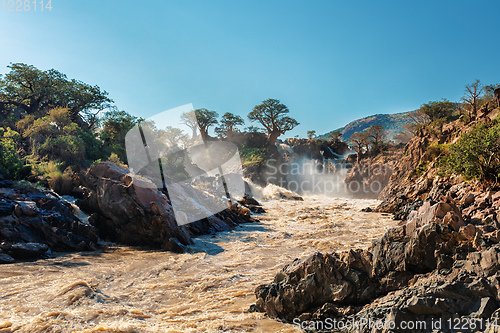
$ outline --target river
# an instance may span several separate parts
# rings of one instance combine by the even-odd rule
[[[361,208],[377,206],[378,200],[341,199],[306,197],[304,201],[270,200],[262,203],[268,213],[257,216],[259,222],[242,225],[232,231],[197,238],[189,253],[177,254],[160,251],[146,251],[128,247],[113,246],[101,251],[57,255],[53,258],[32,262],[0,265],[0,332],[224,332],[298,332],[293,326],[269,319],[263,313],[247,313],[248,308],[255,302],[254,289],[260,284],[270,282],[282,267],[297,258],[302,258],[316,251],[329,252],[365,247],[396,223],[386,214],[360,212]]]

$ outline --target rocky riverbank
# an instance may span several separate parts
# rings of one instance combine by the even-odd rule
[[[0,263],[9,263],[19,260],[30,260],[50,256],[52,252],[92,251],[98,248],[100,239],[114,242],[118,244],[141,246],[178,252],[184,252],[187,245],[192,244],[192,237],[215,232],[230,230],[239,224],[252,221],[250,209],[235,203],[231,208],[197,222],[178,227],[169,201],[165,194],[155,189],[133,185],[139,180],[133,178],[128,169],[108,162],[103,162],[93,166],[79,177],[82,185],[78,190],[82,197],[78,204],[89,216],[88,223],[81,222],[75,214],[75,207],[50,190],[36,188],[31,185],[16,185],[8,180],[0,179]],[[260,210],[257,202],[253,201],[249,204],[254,211]],[[186,187],[186,193],[194,190]]]
[[[297,260],[283,268],[275,277],[273,282],[259,286],[255,292],[257,300],[254,310],[265,312],[270,316],[288,321],[323,321],[327,318],[334,318],[338,321],[364,320],[394,322],[396,326],[409,321],[426,323],[429,332],[433,322],[440,320],[446,323],[467,322],[472,318],[492,322],[500,316],[500,271],[500,231],[495,217],[489,217],[487,223],[461,216],[459,209],[452,203],[427,201],[418,210],[411,213],[409,220],[390,230],[381,238],[375,241],[368,250],[351,250],[347,252],[324,254],[318,253],[302,260]],[[500,192],[483,196],[467,195],[468,211],[485,210],[484,204],[500,205]],[[448,331],[444,324],[442,331]],[[360,331],[371,331],[367,328]]]
[[[427,130],[420,130],[407,145],[386,186],[379,196],[383,200],[377,211],[393,213],[398,225],[372,244],[368,250],[354,250],[338,253],[318,253],[301,260],[297,259],[277,273],[273,282],[261,285],[255,289],[257,301],[251,309],[288,322],[300,323],[314,331],[328,319],[343,323],[364,321],[393,323],[394,327],[375,329],[366,326],[358,329],[362,332],[429,332],[433,331],[454,332],[497,331],[500,324],[500,189],[497,184],[475,181],[465,181],[458,175],[444,176],[439,172],[438,161],[443,145],[455,143],[466,133],[479,124],[490,124],[498,117],[499,109],[487,102],[472,121],[466,121],[463,116],[456,120]],[[419,328],[403,329],[404,323],[422,323]],[[347,181],[358,180],[352,172]],[[439,322],[441,327],[434,327]]]
[[[75,216],[73,207],[52,191],[26,186],[16,186],[8,180],[2,180],[0,190],[0,263],[10,263],[16,260],[29,260],[49,256],[52,251],[68,252],[75,251],[86,251],[95,250],[98,246],[98,230],[93,226],[82,222]]]

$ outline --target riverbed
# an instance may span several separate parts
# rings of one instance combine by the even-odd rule
[[[112,246],[100,251],[57,255],[53,258],[33,262],[0,265],[0,332],[241,332],[298,332],[293,326],[270,319],[261,313],[249,313],[248,309],[255,301],[254,290],[258,285],[270,282],[282,267],[297,258],[302,258],[317,251],[324,252],[342,251],[352,248],[367,248],[372,240],[380,236],[396,223],[386,214],[362,212],[362,208],[376,206],[379,201],[341,198],[306,197],[304,201],[272,200],[262,202],[267,213],[255,217],[260,221],[239,226],[235,230],[197,238],[189,253],[179,254],[160,251],[148,251],[122,246]]]

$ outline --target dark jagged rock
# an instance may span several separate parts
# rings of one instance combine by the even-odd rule
[[[295,319],[301,321],[319,321],[327,318],[345,321],[357,321],[364,320],[393,322],[398,325],[405,321],[424,321],[429,329],[420,331],[429,333],[432,322],[442,318],[444,331],[450,331],[445,326],[447,319],[466,318],[478,318],[493,320],[500,312],[500,246],[499,242],[500,230],[491,225],[479,226],[465,222],[457,208],[452,204],[444,202],[433,203],[429,202],[410,214],[415,220],[389,230],[380,238],[374,241],[369,249],[329,254],[316,254],[286,266],[276,275],[272,283],[257,287],[255,291],[257,301],[254,307],[256,311],[266,312],[269,316],[291,322]],[[454,213],[464,225],[458,227],[449,222]],[[484,198],[494,197],[490,195],[477,196],[474,204],[480,205]],[[359,332],[371,332],[371,328],[363,327]]]
[[[95,227],[81,222],[73,213],[73,207],[68,203],[62,200],[54,192],[27,187],[12,186],[12,187],[0,189],[0,235],[1,263],[9,263],[16,260],[36,259],[47,255],[50,251],[83,251],[96,249],[98,240],[97,231]]]
[[[150,186],[133,186],[142,180],[132,177],[128,169],[108,162],[103,162],[91,167],[85,174],[81,175],[81,182],[87,188],[86,197],[79,203],[82,210],[92,213],[89,219],[90,223],[98,228],[102,237],[121,244],[161,248],[177,252],[183,251],[184,247],[192,243],[191,237],[198,235],[221,231],[230,230],[240,223],[251,221],[249,209],[235,205],[215,215],[187,225],[177,226],[174,214],[168,198],[160,191]],[[185,187],[185,196],[196,195],[193,188]]]
[[[261,204],[259,202],[249,195],[245,193],[243,197],[238,203],[248,208],[252,213],[259,214],[265,213],[265,211]]]

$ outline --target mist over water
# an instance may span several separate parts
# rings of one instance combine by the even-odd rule
[[[347,162],[347,157],[352,154],[351,152],[341,155],[334,152],[328,147],[324,148],[329,150],[328,155],[336,158],[325,158],[325,152],[321,152],[323,158],[318,160],[301,156],[296,153],[293,148],[286,144],[278,144],[278,152],[289,160],[285,163],[279,163],[277,160],[271,159],[266,162],[267,167],[266,174],[266,178],[269,183],[273,184],[295,193],[306,196],[315,195],[320,195],[333,198],[350,198],[355,197],[355,194],[348,190],[348,186],[345,182],[346,177],[350,171],[354,166]]]

